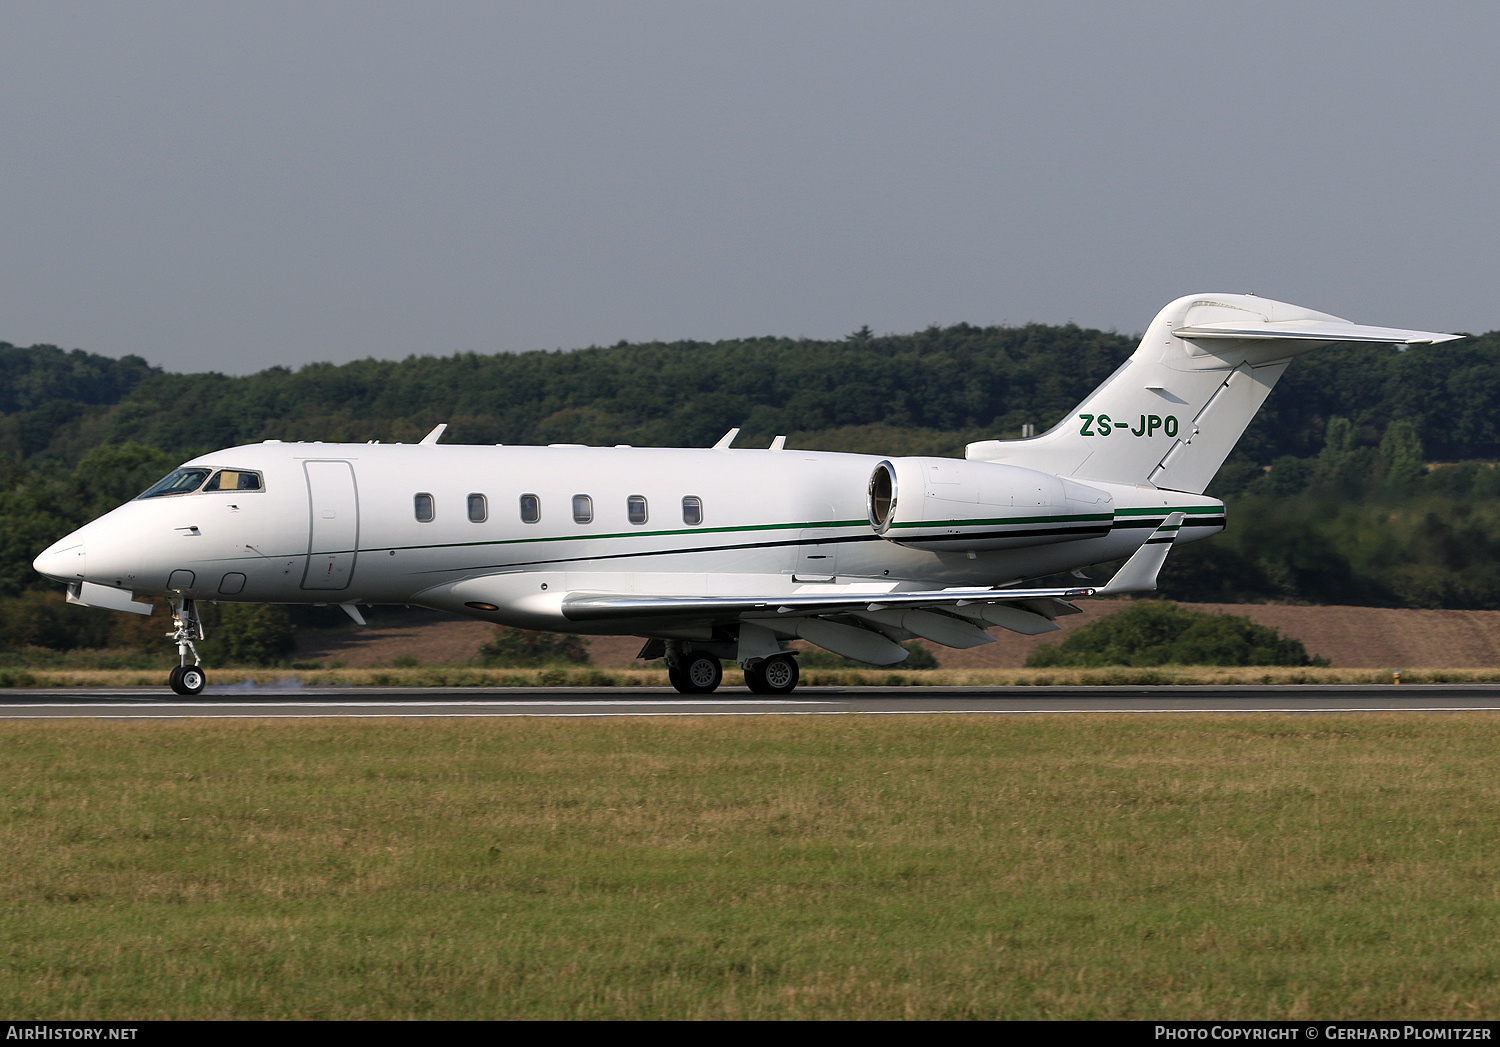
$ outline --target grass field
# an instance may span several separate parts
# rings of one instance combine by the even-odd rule
[[[81,721],[0,723],[4,918],[0,949],[0,1012],[13,1019],[302,1018],[1492,1018],[1500,1011],[1500,959],[1496,956],[1500,721],[1489,715],[902,717],[105,723]]]

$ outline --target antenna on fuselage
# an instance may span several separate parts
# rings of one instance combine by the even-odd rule
[[[731,429],[713,445],[713,449],[728,449],[741,431],[739,426]]]
[[[420,441],[420,445],[436,445],[439,439],[448,427],[448,423],[440,423],[432,430]]]

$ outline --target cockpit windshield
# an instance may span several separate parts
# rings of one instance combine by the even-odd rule
[[[257,472],[233,469],[224,469],[217,472],[211,481],[204,487],[204,491],[258,491],[262,489],[261,475]]]
[[[186,494],[197,490],[209,475],[211,470],[204,468],[178,468],[138,496],[138,500],[171,495]]]

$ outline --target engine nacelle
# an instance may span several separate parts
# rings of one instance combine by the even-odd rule
[[[999,549],[1070,541],[1103,536],[1112,528],[1114,507],[1110,493],[1063,477],[1012,465],[945,458],[905,457],[880,461],[870,477],[867,503],[868,517],[875,532],[891,542],[924,549],[961,551]]]

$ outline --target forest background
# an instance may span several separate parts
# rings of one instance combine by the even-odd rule
[[[439,422],[450,422],[447,442],[710,445],[732,424],[743,430],[736,446],[761,446],[786,433],[788,446],[897,455],[958,455],[969,440],[1018,437],[1025,423],[1043,430],[1059,421],[1130,354],[1139,338],[1071,326],[978,327],[961,325],[876,337],[866,328],[834,342],[768,337],[716,342],[630,343],[568,351],[433,356],[274,368],[244,377],[167,373],[141,359],[0,343],[0,647],[74,648],[161,642],[159,621],[63,606],[58,587],[33,573],[30,560],[59,537],[138,493],[183,460],[218,448],[262,440],[415,441]],[[1332,603],[1395,607],[1500,609],[1500,331],[1430,347],[1331,346],[1296,360],[1208,491],[1229,503],[1227,533],[1179,550],[1168,561],[1159,595],[1187,601]]]

